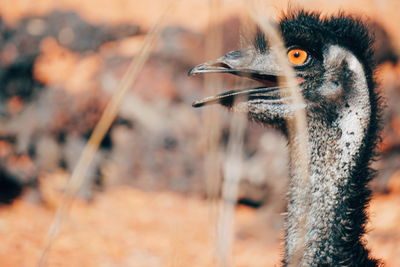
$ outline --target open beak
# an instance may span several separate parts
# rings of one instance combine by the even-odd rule
[[[254,60],[255,58],[251,50],[247,49],[231,52],[219,58],[196,66],[190,69],[188,74],[192,75],[204,73],[228,73],[239,76],[249,78],[260,83],[260,87],[228,91],[214,96],[210,96],[198,101],[196,101],[191,105],[194,107],[200,107],[205,105],[218,103],[230,107],[239,99],[244,101],[261,98],[265,101],[273,103],[281,103],[280,90],[285,87],[278,86],[279,75],[279,71],[275,64],[270,64],[271,68],[268,68],[268,63],[269,57],[264,58],[262,66],[260,63],[256,64],[261,60]]]

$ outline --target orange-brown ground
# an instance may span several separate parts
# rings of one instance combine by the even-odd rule
[[[213,266],[212,246],[210,234],[211,224],[207,202],[194,197],[186,197],[170,193],[158,193],[144,192],[125,187],[111,189],[107,192],[99,194],[92,203],[79,202],[74,205],[71,215],[66,221],[50,255],[49,266]],[[35,266],[40,255],[53,211],[41,205],[30,204],[19,199],[12,207],[0,209],[0,229],[2,240],[0,247],[0,258],[1,266]],[[265,232],[254,210],[241,207],[238,211],[238,238],[234,248],[235,266],[271,266],[279,261],[280,251],[276,243],[260,238],[260,231]],[[271,240],[276,241],[276,235],[272,232]]]
[[[97,195],[92,203],[77,202],[73,207],[70,216],[65,222],[49,257],[49,266],[190,266],[215,266],[211,233],[212,228],[209,203],[204,200],[195,197],[166,193],[145,192],[126,187],[117,187]],[[44,241],[54,210],[43,205],[33,204],[23,200],[19,200],[10,207],[0,208],[0,234],[2,241],[0,245],[0,258],[1,266],[36,266],[43,248]],[[234,266],[252,267],[277,266],[282,253],[279,238],[274,230],[266,227],[268,218],[264,218],[261,213],[253,209],[240,206],[237,210],[236,237],[234,248]],[[400,235],[398,228],[400,220],[400,195],[399,191],[389,195],[374,196],[371,206],[371,231],[368,235],[368,245],[376,257],[383,259],[387,266],[400,266],[400,247],[398,242]]]

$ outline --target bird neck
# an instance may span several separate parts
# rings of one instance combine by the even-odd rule
[[[301,170],[304,166],[299,166],[297,153],[291,153],[291,177],[286,232],[286,251],[285,263],[289,265],[293,262],[301,262],[301,266],[318,266],[322,265],[339,266],[347,265],[366,266],[374,265],[375,261],[368,260],[368,251],[364,248],[362,238],[365,231],[366,214],[365,210],[370,197],[370,191],[367,187],[370,177],[369,162],[372,154],[374,142],[370,142],[369,129],[371,111],[368,101],[353,99],[358,105],[344,105],[336,119],[330,122],[309,117],[308,121],[309,176],[306,184],[301,176]],[[296,138],[289,138],[290,147],[293,152],[296,142]]]

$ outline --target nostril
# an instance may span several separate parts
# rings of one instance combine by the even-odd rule
[[[331,82],[333,86],[337,88],[338,86],[339,88],[340,84],[338,81],[333,81]]]
[[[226,57],[230,59],[236,59],[242,57],[242,51],[240,50],[234,50],[236,51],[232,51],[226,54],[225,57]]]
[[[231,67],[227,64],[222,62],[218,62],[211,65],[214,67],[217,67],[225,69],[231,69]]]

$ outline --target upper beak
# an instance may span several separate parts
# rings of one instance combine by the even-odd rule
[[[252,98],[261,97],[265,99],[275,100],[279,99],[278,84],[278,79],[279,75],[277,69],[274,69],[275,64],[270,64],[271,68],[268,68],[268,58],[265,58],[262,70],[259,65],[257,65],[258,60],[254,60],[256,55],[249,49],[241,50],[230,52],[220,58],[203,63],[194,67],[189,70],[188,74],[192,75],[204,73],[228,73],[243,77],[246,77],[261,83],[261,87],[229,91],[215,96],[211,96],[199,101],[195,101],[192,105],[194,107],[199,107],[208,104],[219,103],[226,106],[232,106],[237,97],[241,97]]]
[[[255,61],[256,56],[253,50],[247,49],[243,50],[238,50],[230,52],[221,57],[198,65],[194,67],[189,70],[188,75],[192,75],[204,73],[228,73],[244,77],[255,79],[259,79],[263,80],[270,76],[277,76],[277,71],[272,68],[269,70],[259,70],[257,65]],[[269,63],[265,62],[267,64]]]

